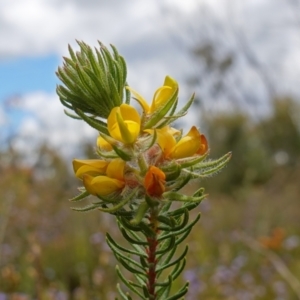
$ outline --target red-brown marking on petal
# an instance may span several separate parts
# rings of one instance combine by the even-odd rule
[[[155,197],[159,197],[164,193],[165,189],[165,177],[166,179],[165,173],[158,168],[154,166],[150,166],[145,176],[144,183],[144,185],[146,189],[148,195]]]
[[[204,134],[201,134],[201,145],[198,150],[197,153],[197,154],[201,155],[205,154],[208,150],[208,143],[206,138]]]

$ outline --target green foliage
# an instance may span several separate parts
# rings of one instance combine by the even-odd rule
[[[142,221],[137,224],[132,224],[132,219],[128,216],[118,216],[118,225],[123,236],[134,250],[122,246],[107,233],[107,242],[120,264],[128,271],[135,276],[135,281],[129,280],[117,266],[117,272],[125,287],[133,293],[139,296],[139,299],[179,299],[188,292],[188,284],[186,284],[171,296],[170,296],[172,284],[182,272],[186,263],[187,245],[180,255],[174,258],[177,248],[180,244],[189,234],[193,226],[196,224],[200,217],[199,215],[193,221],[189,223],[189,211],[199,205],[201,200],[193,203],[185,202],[180,208],[170,211],[171,201],[160,209],[153,207],[149,214]],[[122,292],[121,286],[118,286],[121,298],[126,300],[131,299],[130,294]]]
[[[226,174],[222,173],[215,177],[213,183],[205,182],[205,187],[213,192],[224,192],[231,193],[248,185],[257,184],[263,184],[267,182],[275,171],[283,166],[293,166],[299,163],[300,151],[300,134],[298,118],[299,114],[299,105],[290,99],[274,99],[272,114],[260,121],[254,120],[242,113],[236,112],[205,119],[210,144],[215,145],[212,149],[211,156],[218,156],[228,151],[232,151],[232,157],[230,163],[226,168]]]
[[[298,103],[289,98],[281,98],[273,100],[273,111],[272,115],[261,122],[257,127],[257,131],[260,135],[264,146],[270,155],[271,154],[276,159],[276,154],[280,153],[284,155],[285,159],[277,158],[277,164],[286,164],[290,166],[294,165],[299,161],[300,145],[300,124],[299,122],[300,108]]]
[[[78,300],[97,299],[109,300],[118,297],[114,291],[118,280],[114,270],[115,261],[112,252],[106,247],[103,232],[109,231],[115,242],[127,249],[142,242],[129,235],[124,243],[124,235],[128,232],[116,230],[114,216],[107,214],[78,214],[70,211],[68,203],[62,200],[70,198],[76,194],[73,175],[68,174],[66,164],[59,154],[44,147],[37,151],[39,158],[37,164],[31,168],[23,168],[20,163],[20,154],[9,151],[0,153],[0,228],[3,233],[0,249],[0,291],[12,298],[21,297],[29,299],[54,300],[61,296],[70,299]],[[234,194],[225,195],[215,194],[218,189],[217,183],[222,173],[214,178],[214,189],[210,188],[210,197],[199,205],[191,203],[180,211],[180,202],[175,203],[175,210],[167,215],[164,211],[160,216],[161,226],[174,226],[175,222],[167,221],[181,214],[180,225],[184,220],[184,209],[190,209],[190,221],[196,220],[199,208],[201,212],[201,223],[196,223],[190,233],[186,232],[180,236],[189,247],[183,273],[172,284],[171,293],[176,293],[189,280],[189,292],[185,295],[185,299],[215,299],[238,300],[244,298],[254,298],[258,300],[281,298],[286,299],[297,299],[286,278],[281,277],[268,258],[254,251],[245,243],[237,238],[237,230],[245,232],[257,241],[262,237],[269,236],[274,228],[279,227],[285,230],[285,236],[279,248],[273,251],[279,256],[296,278],[300,278],[300,264],[299,197],[300,191],[299,187],[300,173],[296,163],[277,166],[270,155],[273,170],[267,182],[259,185],[251,180],[246,185],[242,184]],[[282,145],[294,148],[293,143],[297,142],[297,135],[286,140]],[[194,186],[189,184],[184,190],[190,195],[200,195],[193,192]],[[161,273],[161,282],[168,280],[168,269]],[[283,132],[280,137],[273,136],[272,141],[279,141],[287,136]],[[144,236],[143,234],[135,231],[136,226],[126,223],[132,232]],[[231,162],[227,167],[225,175],[231,177]],[[185,251],[184,246],[176,246],[179,255]],[[87,150],[87,156],[92,156],[94,152],[91,145]],[[124,270],[127,280],[136,281]],[[297,112],[297,105],[293,104],[292,112]],[[278,123],[275,116],[269,116],[269,120],[273,118],[274,123]],[[297,119],[286,118],[296,124]],[[121,288],[127,292],[128,288],[122,284]],[[174,254],[171,263],[179,257]],[[8,226],[3,226],[5,219]],[[144,249],[148,244],[141,244]],[[237,153],[233,151],[233,159]],[[125,220],[129,220],[125,213]]]
[[[57,92],[61,101],[64,106],[73,111],[76,115],[66,112],[67,115],[78,119],[82,119],[95,129],[107,134],[106,123],[96,118],[98,117],[106,119],[113,107],[122,105],[125,96],[128,103],[130,95],[125,91],[127,71],[126,64],[122,56],[120,56],[115,47],[111,45],[112,53],[102,44],[99,41],[100,49],[95,49],[95,53],[88,45],[83,42],[77,41],[81,51],[75,53],[69,45],[70,58],[64,57],[64,63],[63,67],[59,67],[56,73],[58,77],[64,85],[57,85]]]

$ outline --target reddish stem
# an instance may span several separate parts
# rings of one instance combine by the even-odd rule
[[[149,267],[148,272],[148,281],[147,286],[150,297],[151,300],[155,300],[156,298],[155,286],[157,273],[156,272],[156,267],[157,263],[156,256],[157,245],[158,247],[157,235],[159,230],[157,228],[158,224],[157,217],[157,213],[155,209],[152,209],[151,212],[149,219],[150,223],[150,225],[155,233],[155,237],[148,237],[147,239],[149,246],[147,250],[148,257],[147,259]]]

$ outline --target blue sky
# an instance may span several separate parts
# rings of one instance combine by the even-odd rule
[[[48,93],[53,93],[57,82],[55,73],[60,61],[59,57],[55,54],[44,56],[18,57],[0,61],[0,83],[1,81],[0,98],[2,101],[8,97],[30,93],[38,90],[42,90]]]
[[[22,97],[27,94],[33,93],[37,91],[42,91],[46,93],[55,93],[55,88],[58,81],[55,75],[55,70],[56,70],[60,60],[58,56],[54,54],[50,55],[44,56],[18,57],[4,61],[0,61],[0,80],[1,84],[0,95],[0,103],[5,111],[6,117],[10,121],[1,126],[2,127],[0,138],[5,141],[10,135],[14,135],[19,130],[22,123],[27,118],[33,118],[34,114],[22,109]]]

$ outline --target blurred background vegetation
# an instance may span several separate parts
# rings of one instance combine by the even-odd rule
[[[251,94],[243,94],[239,80],[235,85],[228,83],[228,73],[235,61],[234,54],[224,54],[222,58],[215,56],[214,44],[203,43],[198,47],[193,47],[192,52],[199,67],[199,76],[191,76],[187,80],[192,88],[199,89],[203,86],[208,86],[211,97],[222,95],[229,100],[229,109],[215,114],[207,109],[203,100],[198,98],[192,110],[199,114],[199,127],[207,135],[211,151],[211,157],[216,158],[231,150],[233,155],[228,167],[215,177],[190,185],[186,192],[190,192],[200,185],[205,187],[210,196],[200,206],[202,217],[186,241],[190,246],[186,269],[183,276],[176,284],[180,284],[185,280],[190,281],[190,291],[186,299],[217,299],[240,300],[263,299],[300,299],[300,167],[300,107],[298,99],[276,94],[268,78],[247,47],[243,47],[246,59],[257,72],[266,91],[267,96],[259,101],[269,101],[269,110],[263,114],[255,111],[255,103],[249,101]],[[70,210],[71,204],[66,200],[76,195],[79,183],[70,170],[71,159],[66,159],[46,144],[35,149],[38,156],[35,164],[26,167],[22,151],[17,152],[11,145],[10,139],[19,137],[8,137],[7,146],[0,151],[0,299],[46,299],[83,299],[114,299],[117,280],[114,268],[115,260],[105,242],[105,232],[109,231],[116,239],[121,239],[111,217],[103,213],[93,212],[82,214]],[[94,157],[94,144],[82,145],[83,158]]]
[[[300,216],[299,201],[300,161],[299,104],[289,98],[273,99],[271,115],[257,121],[239,111],[207,117],[202,115],[211,148],[211,157],[217,157],[228,151],[234,152],[232,159],[226,170],[214,177],[199,184],[205,186],[209,196],[201,205],[202,219],[187,241],[190,245],[187,267],[183,277],[192,283],[188,299],[299,299],[300,259]],[[117,279],[114,270],[115,260],[105,243],[105,233],[108,229],[114,237],[118,238],[118,233],[113,224],[113,218],[103,213],[92,212],[84,214],[71,211],[67,200],[73,196],[79,183],[69,171],[69,162],[45,145],[37,150],[39,157],[36,164],[28,169],[20,163],[23,154],[10,149],[1,153],[0,202],[1,221],[0,226],[0,290],[15,299],[113,299]],[[291,278],[275,266],[277,259],[295,280],[294,286],[290,283]],[[93,145],[85,145],[83,149],[89,158],[93,152]]]

